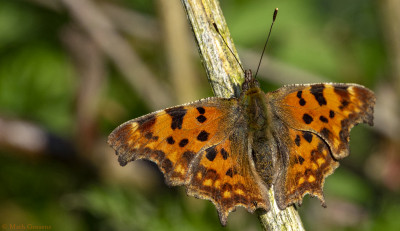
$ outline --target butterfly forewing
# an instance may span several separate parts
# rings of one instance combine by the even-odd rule
[[[298,85],[286,86],[276,91],[269,94],[271,107],[276,115],[290,127],[299,130],[310,131],[322,137],[328,144],[333,156],[337,159],[345,157],[349,154],[349,150],[348,146],[350,129],[355,125],[359,123],[366,123],[373,126],[373,109],[375,102],[375,97],[372,91],[362,86],[354,84],[314,84],[312,85]]]
[[[185,182],[189,164],[202,149],[207,147],[217,140],[222,138],[226,135],[218,131],[219,125],[235,121],[235,115],[228,113],[234,108],[235,100],[225,100],[214,98],[209,98],[185,105],[170,108],[152,113],[127,122],[123,124],[114,130],[109,137],[108,143],[117,151],[118,158],[121,165],[125,165],[130,161],[138,159],[147,159],[152,161],[158,165],[165,176],[167,181],[171,185],[179,185]]]

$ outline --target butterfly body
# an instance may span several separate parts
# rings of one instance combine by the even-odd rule
[[[238,206],[242,206],[251,212],[259,208],[268,211],[270,206],[267,191],[273,186],[277,204],[281,210],[294,203],[301,203],[303,196],[307,194],[318,197],[324,206],[322,189],[325,178],[338,167],[338,160],[348,155],[349,130],[355,125],[362,122],[372,125],[375,99],[373,92],[357,84],[321,84],[285,86],[273,92],[265,93],[261,90],[257,81],[251,75],[251,71],[246,71],[245,80],[242,86],[242,92],[238,98],[225,98],[213,97],[151,113],[122,124],[111,133],[108,142],[116,151],[120,165],[126,165],[130,160],[145,159],[155,162],[164,174],[167,185],[186,185],[188,195],[212,201],[216,207],[222,224],[226,225],[228,214]]]
[[[248,154],[251,161],[255,168],[255,170],[267,188],[270,187],[273,180],[273,172],[275,172],[276,162],[274,153],[276,153],[273,143],[272,144],[273,139],[269,123],[273,120],[267,117],[270,115],[267,99],[264,92],[260,89],[258,81],[252,76],[251,70],[246,70],[245,75],[245,81],[242,86],[242,93],[239,99],[239,101],[244,112],[243,116],[246,122],[243,126],[248,128],[246,129],[247,137],[247,142],[249,146],[249,150]]]

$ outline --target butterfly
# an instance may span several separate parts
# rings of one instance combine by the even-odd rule
[[[156,164],[164,175],[166,184],[170,186],[185,185],[189,196],[210,200],[215,205],[222,225],[226,225],[228,214],[238,206],[242,206],[250,212],[260,209],[268,211],[270,206],[267,191],[273,186],[277,204],[281,210],[293,204],[301,204],[303,196],[307,194],[318,197],[324,207],[323,185],[325,178],[339,166],[338,160],[349,155],[349,133],[351,128],[359,123],[373,124],[374,92],[360,85],[354,84],[326,83],[283,86],[276,91],[265,93],[261,90],[257,81],[249,69],[246,73],[240,96],[230,98],[212,97],[154,112],[124,123],[115,129],[108,138],[108,143],[116,152],[120,165],[125,166],[128,162],[140,159],[150,160]]]

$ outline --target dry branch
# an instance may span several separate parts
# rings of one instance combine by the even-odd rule
[[[196,42],[199,48],[200,55],[203,61],[207,74],[216,96],[225,97],[230,97],[237,94],[240,89],[240,85],[243,81],[243,73],[240,67],[226,45],[221,40],[211,24],[216,23],[220,31],[237,58],[238,56],[236,50],[231,38],[223,15],[217,0],[181,0],[184,6],[195,36]],[[269,192],[269,196],[271,205],[271,210],[267,213],[260,213],[260,220],[264,230],[303,230],[304,228],[296,210],[291,206],[282,211],[277,207],[274,196],[272,187]]]

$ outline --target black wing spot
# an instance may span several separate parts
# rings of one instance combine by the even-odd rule
[[[170,136],[166,139],[167,141],[167,143],[172,145],[173,143],[174,145],[175,141],[172,136]]]
[[[323,95],[323,91],[325,87],[323,84],[317,84],[312,86],[311,87],[310,92],[313,94],[316,100],[319,104],[320,106],[325,105],[328,103]]]
[[[179,143],[179,146],[182,147],[184,147],[188,144],[189,140],[185,138],[186,139],[182,139]]]
[[[303,138],[309,143],[311,143],[313,138],[313,135],[309,132],[303,132]]]
[[[296,145],[299,147],[300,145],[300,136],[298,135],[297,134],[295,140],[294,140]]]
[[[171,129],[175,130],[176,128],[180,129],[182,128],[183,120],[184,116],[186,115],[187,111],[183,106],[179,106],[181,107],[177,107],[168,109],[165,110],[167,114],[171,116],[172,120],[171,127]]]
[[[209,161],[213,161],[215,158],[217,154],[217,152],[214,146],[209,148],[208,148],[204,151],[206,151],[206,157]]]
[[[197,122],[203,123],[208,119],[204,116],[202,115],[198,116],[196,119],[199,121]]]
[[[208,140],[209,134],[209,133],[203,130],[203,131],[200,132],[197,137],[197,140],[202,141],[203,141],[203,142]]]
[[[330,118],[334,118],[335,114],[335,112],[331,110],[330,109],[329,116]]]
[[[234,174],[233,168],[231,168],[227,170],[226,175],[231,177],[232,178]]]
[[[302,91],[298,91],[297,94],[297,96],[300,100],[302,97]]]
[[[205,109],[202,107],[198,107],[196,108],[200,114],[204,114],[205,113]]]
[[[313,120],[313,119],[309,114],[305,113],[303,116],[303,120],[306,124],[310,124]]]
[[[305,160],[302,156],[298,156],[298,159],[301,166]]]
[[[321,117],[320,115],[319,120],[324,123],[328,123],[328,119],[326,117],[322,116]]]
[[[221,148],[220,152],[224,160],[225,160],[229,157],[229,153],[223,148]]]
[[[305,102],[304,98],[302,98],[299,100],[299,104],[302,106],[304,106],[306,104],[306,100]]]

